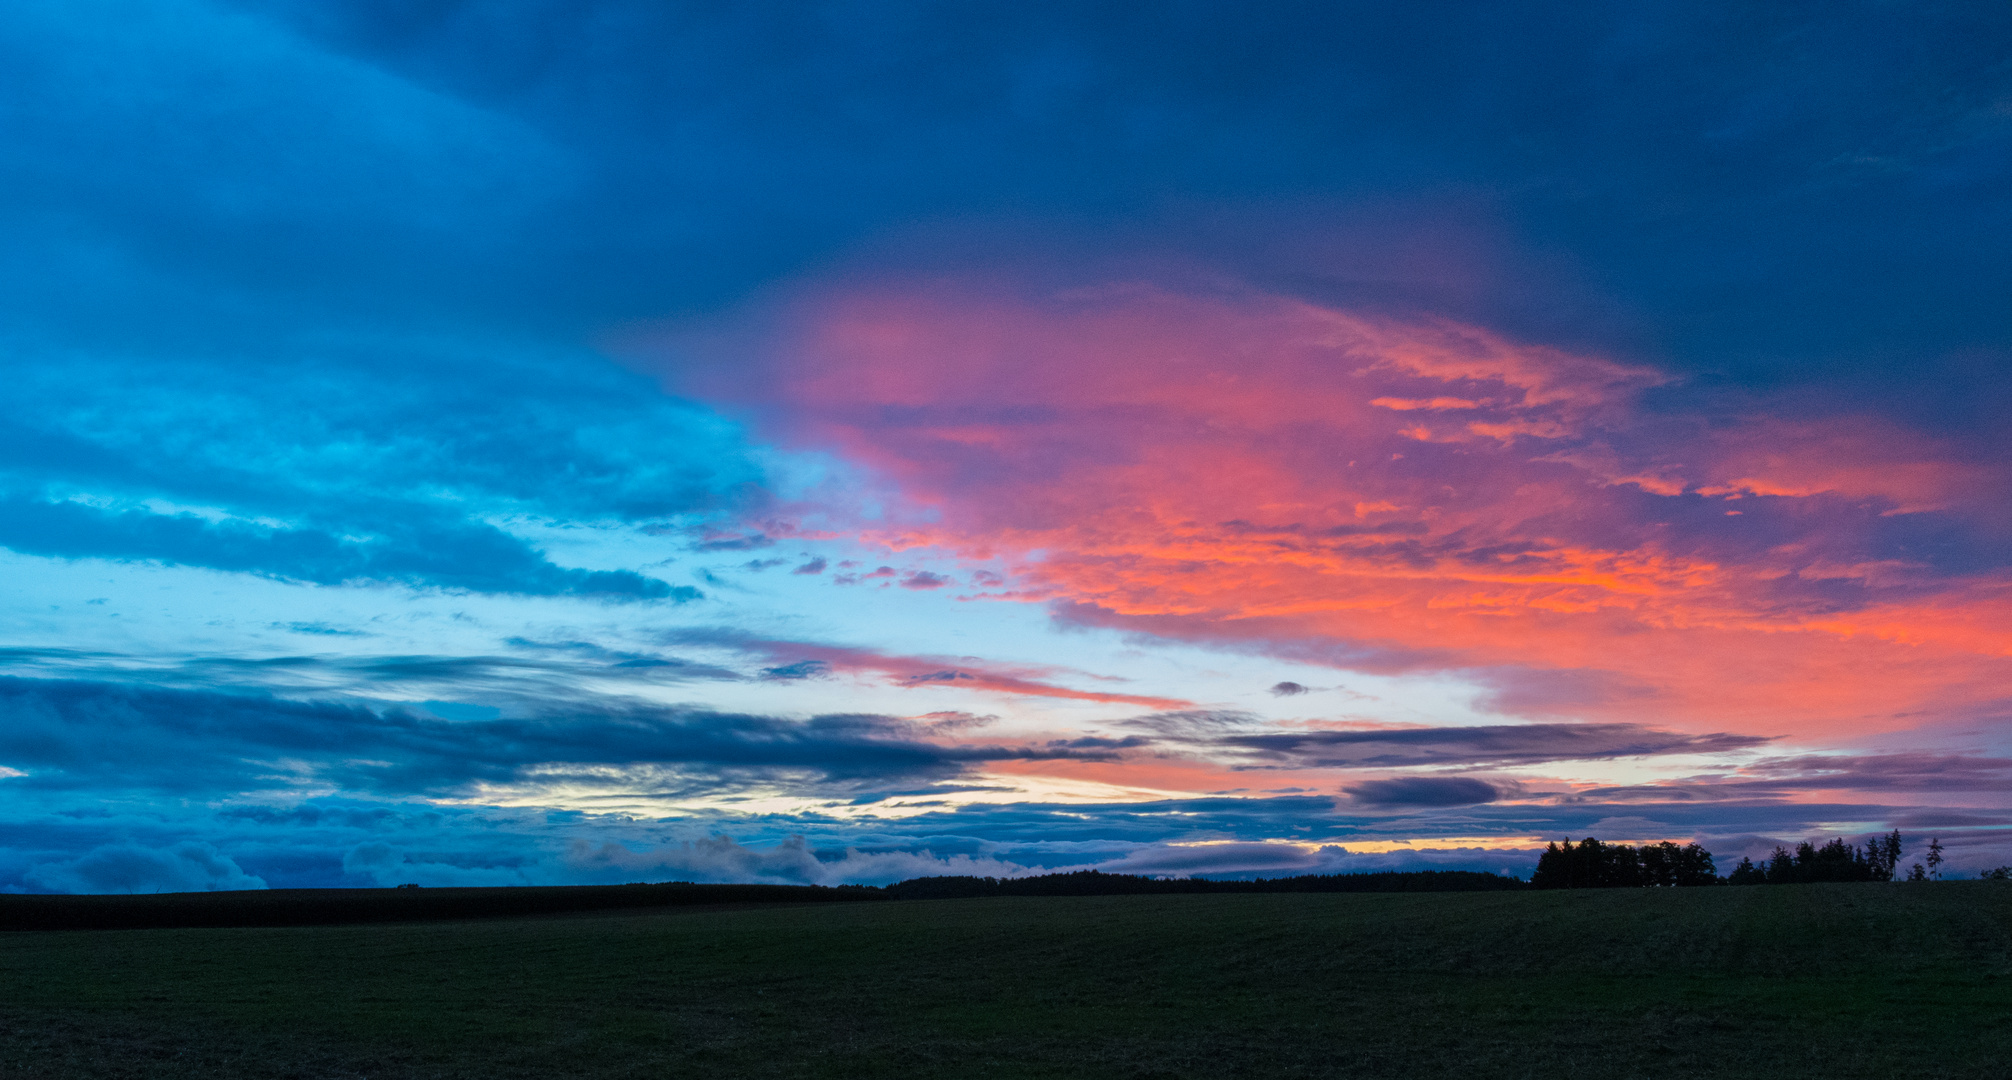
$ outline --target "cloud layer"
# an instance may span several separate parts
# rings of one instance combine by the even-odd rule
[[[1703,839],[1733,854],[1816,831],[1939,830],[1967,866],[1989,865],[2008,812],[2012,411],[2012,134],[2011,13],[2000,8],[1414,7],[1317,1],[1138,9],[1036,0],[993,9],[837,0],[814,8],[615,0],[472,4],[76,0],[0,11],[0,380],[0,888],[85,890],[745,878],[824,881],[1092,866],[1152,873],[1262,873],[1430,864],[1516,870],[1546,835]]]
[[[904,522],[868,528],[894,547],[926,544],[1017,570],[998,599],[1047,602],[1061,621],[1267,651],[1366,671],[1460,670],[1494,687],[1496,707],[1531,717],[1645,718],[1694,729],[1762,725],[1765,734],[1883,730],[1897,714],[1962,722],[2002,709],[2012,583],[1993,501],[2003,467],[1963,461],[1932,439],[1865,416],[1823,423],[1650,410],[1644,395],[1671,380],[1651,369],[1514,341],[1469,325],[1362,315],[1260,293],[1184,294],[1138,285],[1040,296],[952,281],[907,281],[829,291],[747,316],[748,335],[673,340],[667,356],[711,347],[734,366],[676,369],[676,385],[746,401],[775,435],[872,465],[912,511]]]

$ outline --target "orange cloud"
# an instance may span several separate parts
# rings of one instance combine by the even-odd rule
[[[1371,400],[1370,404],[1382,408],[1400,411],[1425,410],[1449,410],[1474,409],[1479,407],[1476,402],[1461,398],[1441,397],[1426,399],[1418,399],[1381,397]]]
[[[1855,417],[1838,422],[1754,422],[1718,440],[1717,453],[1700,488],[1701,493],[1717,495],[1804,497],[1827,494],[1888,502],[1887,513],[1912,513],[1943,510],[1961,505],[2006,479],[2004,467],[1954,461],[1948,448],[1879,418]]]
[[[781,335],[743,348],[735,364],[683,372],[689,391],[748,402],[782,438],[831,448],[887,477],[916,514],[896,525],[861,525],[869,539],[1017,560],[1013,598],[1052,602],[1062,617],[1191,640],[1253,646],[1351,667],[1467,669],[1497,686],[1499,707],[1526,714],[1629,719],[1767,734],[1864,732],[1973,713],[2001,697],[2012,673],[2012,597],[2004,574],[1955,576],[1887,555],[1894,515],[1954,507],[2001,473],[1955,462],[1929,441],[1874,423],[1781,423],[1761,417],[1730,428],[1643,413],[1638,395],[1668,380],[1648,369],[1514,342],[1472,326],[1369,318],[1266,295],[1190,297],[1134,287],[1033,301],[929,285],[820,296],[788,311]],[[1421,414],[1458,411],[1460,423],[1442,432],[1420,423]]]

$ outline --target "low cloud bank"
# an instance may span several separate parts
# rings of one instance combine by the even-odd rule
[[[699,815],[667,819],[330,798],[281,807],[263,803],[198,810],[172,820],[148,806],[108,806],[100,818],[58,811],[0,823],[0,891],[88,893],[318,887],[573,885],[671,881],[878,885],[929,876],[1015,877],[1080,870],[1165,877],[1253,878],[1398,870],[1468,870],[1527,877],[1539,850],[1523,837],[1597,836],[1614,841],[1695,837],[1728,868],[1743,855],[1762,858],[1776,845],[1830,836],[1818,822],[1865,815],[1873,808],[1807,804],[1771,809],[1772,825],[1760,834],[1684,818],[1701,808],[1673,803],[1654,808],[1655,817],[1616,816],[1552,822],[1520,830],[1474,821],[1502,840],[1421,840],[1399,847],[1371,836],[1306,843],[1282,840],[1310,808],[1310,800],[1213,800],[1209,803],[983,807],[899,820],[845,820],[806,815]],[[1912,856],[1934,835],[1943,841],[1954,877],[2012,862],[1998,817],[1923,811],[1895,816]],[[1166,810],[1203,826],[1184,837],[1166,835]],[[1509,812],[1494,803],[1461,813]]]
[[[750,848],[726,836],[716,836],[640,853],[612,843],[597,845],[577,840],[567,854],[567,865],[598,875],[613,871],[636,874],[651,880],[688,880],[702,882],[767,882],[828,885],[849,884],[881,885],[917,877],[951,875],[1010,877],[1039,871],[1011,861],[959,854],[941,858],[928,850],[869,852],[847,849],[837,857],[819,857],[802,836],[793,836],[767,848]]]
[[[1140,849],[1121,857],[1074,869],[1094,869],[1109,873],[1178,877],[1254,878],[1357,873],[1391,870],[1475,870],[1525,877],[1535,862],[1537,851],[1475,847],[1405,850],[1377,853],[1357,853],[1339,845],[1312,847],[1283,843],[1222,843],[1191,845],[1157,845]]]
[[[75,859],[35,866],[22,876],[25,884],[35,891],[73,893],[114,893],[118,894],[266,889],[265,880],[245,873],[235,861],[203,842],[184,842],[162,851],[133,844],[102,845]]]
[[[458,865],[440,853],[375,841],[357,845],[342,857],[343,872],[364,884],[382,887],[411,883],[426,886],[467,886],[688,881],[705,883],[840,884],[880,885],[918,877],[948,876],[1014,877],[1046,870],[996,858],[963,854],[940,856],[926,849],[866,852],[850,848],[837,852],[816,850],[801,834],[764,846],[744,844],[725,834],[638,849],[623,843],[575,837],[561,853],[528,860],[484,865]]]

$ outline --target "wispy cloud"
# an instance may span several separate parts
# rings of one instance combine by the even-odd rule
[[[975,657],[903,656],[872,649],[816,643],[769,639],[729,629],[696,629],[663,634],[666,645],[702,645],[732,649],[772,665],[763,669],[767,677],[789,679],[841,674],[873,675],[899,686],[953,685],[963,689],[999,694],[1145,706],[1153,708],[1176,708],[1189,703],[1174,698],[1084,689],[1063,685],[1065,679],[1093,679],[1097,677],[1053,666],[1004,664]]]
[[[1150,715],[1126,722],[1195,749],[1223,753],[1248,765],[1266,764],[1283,767],[1376,769],[1455,766],[1482,767],[1672,755],[1721,754],[1760,747],[1771,741],[1768,737],[1721,733],[1694,735],[1628,724],[1530,724],[1427,727],[1382,726],[1352,729],[1261,726],[1247,713],[1185,711]]]
[[[1813,793],[1854,793],[1877,798],[1933,793],[1951,797],[2000,794],[2012,786],[2012,757],[1935,753],[1846,753],[1763,757],[1732,770],[1653,785],[1597,787],[1581,792],[1579,797],[1619,802],[1631,799],[1664,800],[1740,800],[1805,797]]]
[[[537,715],[451,721],[397,707],[57,680],[4,679],[0,683],[0,759],[18,772],[9,790],[179,793],[272,791],[305,794],[325,789],[392,795],[464,796],[495,786],[616,792],[656,798],[712,797],[783,782],[801,796],[843,797],[870,788],[951,780],[982,761],[1109,756],[1108,746],[1054,742],[1035,745],[943,744],[906,719],[838,713],[795,719],[658,706],[614,699],[549,706]]]

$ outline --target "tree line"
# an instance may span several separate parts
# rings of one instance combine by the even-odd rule
[[[1212,893],[1372,893],[1523,890],[1529,886],[1514,877],[1471,871],[1388,871],[1229,881],[1195,878],[1171,879],[1080,871],[1015,878],[939,877],[913,879],[885,886],[752,884],[669,882],[619,885],[267,890],[127,895],[0,894],[0,931],[328,925],[534,916],[618,909],[631,910],[716,904],[852,902],[1004,896],[1074,896]]]
[[[1533,888],[1598,888],[1719,885],[1712,854],[1696,843],[1680,846],[1668,841],[1636,848],[1625,844],[1608,844],[1588,836],[1576,846],[1569,840],[1550,844],[1541,856],[1529,882]]]
[[[1730,885],[1871,881],[1894,881],[1898,875],[1903,848],[1901,834],[1896,831],[1869,839],[1862,848],[1849,845],[1841,838],[1834,838],[1820,847],[1807,840],[1797,845],[1793,853],[1778,845],[1770,857],[1760,864],[1744,857],[1726,878]],[[1906,880],[1928,880],[1940,877],[1943,862],[1942,847],[1937,839],[1931,841],[1925,866],[1917,862],[1906,876]]]
[[[1601,842],[1589,836],[1576,845],[1569,840],[1548,845],[1529,881],[1533,888],[1589,888],[1783,884],[1829,882],[1933,881],[1942,879],[1946,856],[1938,837],[1930,840],[1923,860],[1902,871],[1903,839],[1898,829],[1855,846],[1838,837],[1820,845],[1806,840],[1792,850],[1779,846],[1761,863],[1745,857],[1724,877],[1718,877],[1713,855],[1695,842],[1681,847],[1669,841],[1637,847]],[[2012,865],[1985,871],[1979,876],[1986,880],[2012,880]]]

